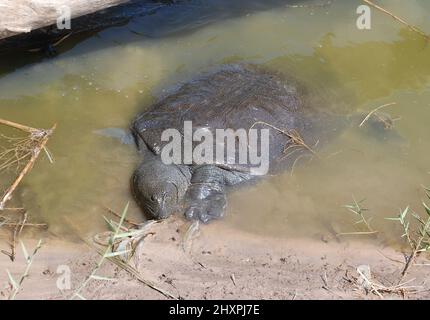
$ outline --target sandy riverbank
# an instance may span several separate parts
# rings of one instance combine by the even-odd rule
[[[143,278],[151,281],[164,290],[178,297],[186,299],[378,299],[377,294],[368,294],[356,285],[355,280],[358,276],[356,269],[359,265],[369,265],[372,272],[372,279],[388,287],[397,284],[402,266],[403,255],[394,249],[369,242],[341,239],[328,235],[318,239],[295,239],[262,237],[232,229],[221,223],[203,227],[192,242],[191,250],[184,251],[182,239],[188,225],[181,220],[175,219],[155,226],[153,235],[146,238],[140,260],[139,270]],[[34,261],[29,277],[24,283],[17,299],[64,299],[70,296],[74,289],[61,291],[56,286],[59,275],[55,272],[61,264],[70,267],[72,288],[76,288],[92,270],[100,256],[85,244],[65,242],[55,239],[47,239]],[[165,299],[163,295],[149,288],[110,262],[106,262],[98,274],[105,277],[116,278],[113,282],[92,280],[82,294],[88,299]],[[405,298],[430,298],[427,280],[429,267],[420,265],[413,268],[404,281],[413,280],[407,286],[418,286],[418,294],[407,294]],[[17,279],[25,268],[22,256],[20,252],[17,261],[12,263],[5,255],[0,256],[0,282],[2,286],[1,298],[7,298],[7,275],[5,269],[9,269]],[[386,298],[403,298],[400,294],[381,294]],[[27,245],[30,249],[36,241],[26,240]]]

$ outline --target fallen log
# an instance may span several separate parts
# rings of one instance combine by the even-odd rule
[[[125,24],[132,18],[139,15],[149,14],[171,2],[170,0],[48,0],[0,0],[0,54],[16,51],[25,51],[37,49],[43,49],[48,46],[55,45],[69,37],[87,32],[98,31],[107,27]],[[57,22],[61,20],[64,6],[70,7],[71,21],[71,28],[58,28]]]
[[[114,6],[130,1],[128,0],[49,0],[0,0],[0,39],[6,38],[21,33],[27,33],[40,28],[56,24],[62,13],[62,8],[66,7],[70,8],[71,18],[77,18],[86,15]]]
[[[287,3],[304,1],[302,0],[264,0],[242,1],[220,0],[201,0],[197,1],[187,0],[0,0],[0,54],[2,58],[11,61],[16,57],[16,53],[24,53],[27,62],[29,57],[28,53],[43,51],[48,54],[55,53],[54,48],[69,48],[85,39],[106,28],[126,25],[133,20],[139,25],[142,17],[158,14],[158,10],[163,11],[157,19],[153,19],[155,25],[149,27],[150,37],[154,30],[157,36],[192,30],[218,20],[229,18],[276,7],[283,7]],[[56,3],[60,8],[66,1],[71,9],[72,17],[70,29],[62,29],[57,27],[57,20],[60,12],[53,9],[45,11],[39,9],[39,14],[33,14],[31,19],[21,12],[37,11],[34,3]],[[19,3],[31,3],[30,9],[13,12],[13,8],[17,8]],[[22,20],[21,15],[27,18],[27,23],[13,22]],[[133,33],[146,34],[146,30],[133,31]],[[83,6],[81,10],[72,9],[80,5]],[[9,6],[9,10],[4,10],[6,2]],[[39,55],[30,55],[34,58],[40,58]],[[331,0],[327,0],[327,5],[331,3]],[[172,5],[172,10],[166,7]],[[177,11],[177,15],[172,13]]]

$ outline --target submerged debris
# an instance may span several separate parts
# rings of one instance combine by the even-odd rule
[[[38,129],[12,122],[4,119],[0,119],[0,124],[2,124],[28,133],[28,136],[24,138],[11,138],[12,141],[16,139],[13,143],[12,148],[3,150],[0,154],[0,172],[4,170],[9,169],[13,166],[20,168],[22,163],[26,163],[25,164],[17,177],[0,199],[0,211],[5,209],[5,205],[11,198],[13,193],[27,173],[30,172],[34,165],[42,150],[45,151],[52,163],[52,157],[46,147],[47,142],[53,133],[56,127],[56,124],[50,129],[47,130],[43,129]]]
[[[392,106],[398,104],[395,102],[391,102],[393,103],[388,103],[380,106],[374,109],[367,114],[367,115],[359,125],[359,127],[362,127],[373,115],[377,117],[378,120],[384,124],[385,129],[391,129],[393,124],[394,120],[380,113],[377,112],[380,111],[380,110],[389,106]]]
[[[0,199],[0,225],[11,230],[10,251],[1,250],[0,252],[6,255],[13,261],[15,260],[16,250],[16,244],[22,231],[25,226],[42,227],[46,227],[46,224],[37,224],[27,223],[28,219],[26,208],[6,208],[7,202],[11,199],[13,194],[23,179],[32,169],[42,150],[45,152],[51,162],[54,161],[46,146],[48,141],[57,126],[55,125],[49,130],[34,128],[2,119],[0,119],[0,124],[25,132],[28,135],[24,137],[10,137],[2,136],[11,146],[0,151],[0,173],[14,169],[17,175],[13,181],[4,192]]]
[[[385,14],[390,16],[391,17],[395,20],[406,26],[412,31],[417,33],[424,37],[426,40],[430,40],[430,36],[428,35],[417,27],[408,23],[408,22],[384,8],[376,4],[369,0],[361,0],[363,1],[369,5],[375,8]]]

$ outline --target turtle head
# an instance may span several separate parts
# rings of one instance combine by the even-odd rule
[[[182,203],[189,184],[191,174],[187,168],[183,168],[175,165],[167,165],[156,159],[148,159],[148,161],[144,161],[134,172],[131,183],[132,191],[134,197],[139,205],[144,211],[148,215],[155,219],[163,219],[168,217],[180,209]]]

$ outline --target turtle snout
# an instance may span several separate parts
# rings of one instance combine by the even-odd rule
[[[164,219],[168,218],[171,214],[171,213],[168,206],[167,207],[166,200],[167,196],[166,193],[164,193],[159,197],[157,197],[155,201],[157,202],[157,209],[156,215],[157,219]]]
[[[156,209],[155,215],[157,219],[163,219],[167,218],[173,214],[177,209],[178,205],[176,191],[174,187],[169,184],[163,188],[163,191],[159,194],[155,196],[151,197],[151,201],[153,201],[157,204],[155,205]]]

